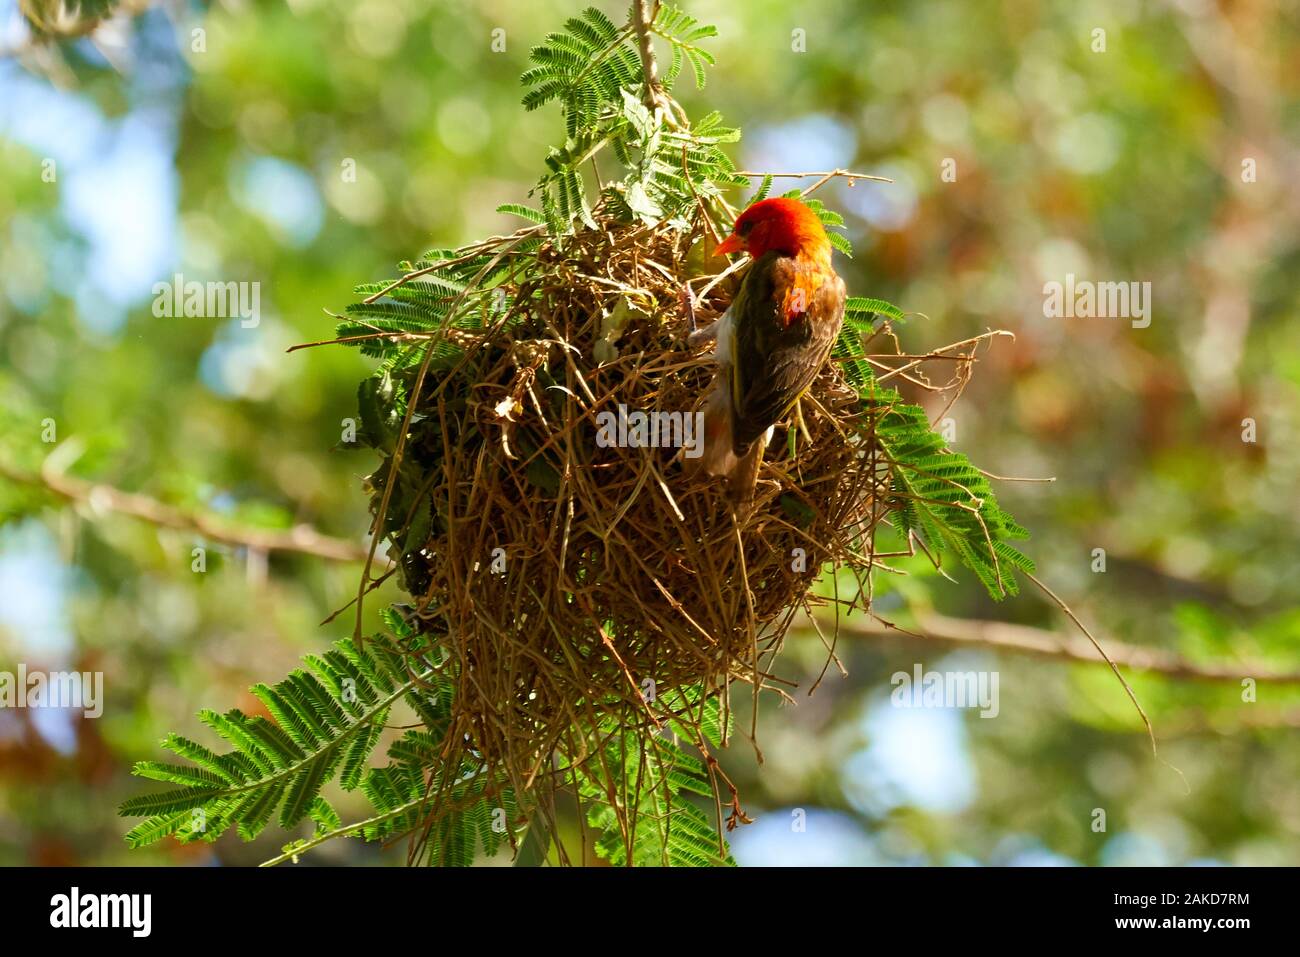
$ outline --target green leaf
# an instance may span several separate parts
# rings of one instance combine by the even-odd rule
[[[409,671],[404,657],[387,649],[377,637],[366,650],[345,639],[323,657],[308,659],[317,674],[297,670],[275,686],[257,685],[253,690],[275,718],[274,724],[260,717],[248,718],[237,710],[221,715],[208,711],[200,714],[206,724],[236,749],[224,756],[174,734],[164,742],[169,749],[194,762],[193,768],[146,761],[136,764],[134,774],[187,787],[133,798],[120,805],[119,814],[150,817],[130,831],[126,838],[134,847],[172,834],[188,840],[185,830],[194,812],[201,809],[208,823],[202,839],[213,840],[233,824],[246,841],[258,836],[280,807],[281,826],[291,827],[306,816],[321,813],[318,791],[342,769],[343,787],[357,787],[365,761],[378,742],[392,703],[402,697],[418,697],[435,677],[432,670]]]
[[[536,224],[541,224],[545,222],[545,215],[539,211],[520,204],[510,203],[499,205],[496,211],[500,213],[518,216]]]
[[[882,299],[863,297],[847,297],[845,307],[845,321],[865,321],[869,326],[877,315],[882,315],[896,322],[903,322],[906,316],[898,307]]]

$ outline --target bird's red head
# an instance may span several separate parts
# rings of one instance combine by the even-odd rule
[[[754,203],[738,217],[732,234],[717,247],[716,254],[723,254],[747,251],[755,260],[771,249],[786,255],[822,259],[829,262],[831,247],[822,223],[812,209],[800,201],[792,198],[771,198]]]

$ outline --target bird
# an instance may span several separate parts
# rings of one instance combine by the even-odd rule
[[[728,309],[716,322],[691,334],[687,341],[694,347],[712,341],[718,371],[703,409],[703,451],[694,468],[727,480],[730,493],[744,501],[752,498],[764,452],[776,425],[790,412],[826,362],[842,325],[846,300],[845,284],[832,267],[832,247],[820,218],[809,206],[794,198],[773,198],[756,201],[739,215],[730,234],[715,249],[717,255],[747,252],[753,261]]]

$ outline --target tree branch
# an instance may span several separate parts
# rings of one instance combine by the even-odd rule
[[[665,92],[658,73],[658,64],[651,37],[651,28],[658,12],[660,0],[636,0],[633,4],[633,23],[637,37],[639,55],[642,65],[645,88],[645,102],[651,111],[660,110],[666,124],[675,129],[680,125],[673,110],[673,106]]]
[[[354,562],[366,560],[367,548],[362,544],[328,536],[303,523],[285,531],[238,525],[201,512],[182,509],[136,493],[130,493],[108,485],[81,480],[51,469],[32,475],[0,461],[0,476],[14,483],[43,489],[65,500],[98,511],[108,511],[130,516],[158,526],[192,533],[217,542],[264,552],[278,551],[308,555],[332,561]],[[960,646],[975,646],[1044,658],[1091,664],[1105,664],[1088,642],[1043,629],[1003,622],[953,618],[932,613],[919,616],[916,632],[876,620],[838,623],[842,633],[861,638],[884,637],[931,641]],[[1197,663],[1164,649],[1143,647],[1107,640],[1105,649],[1116,664],[1137,670],[1191,680],[1239,683],[1244,677],[1275,684],[1300,685],[1300,672],[1278,671],[1259,662]]]
[[[1051,659],[1092,664],[1106,664],[1089,642],[1042,629],[994,621],[958,619],[935,614],[925,614],[918,617],[916,624],[921,633],[873,620],[853,623],[839,622],[840,632],[858,638],[885,637],[926,640],[961,646],[969,645]],[[1164,649],[1143,647],[1106,640],[1106,651],[1115,663],[1132,669],[1192,680],[1238,683],[1245,678],[1276,684],[1300,684],[1300,672],[1277,671],[1259,662],[1209,663],[1194,662]]]
[[[366,560],[367,548],[360,543],[330,537],[303,523],[288,530],[264,529],[230,523],[205,513],[178,508],[140,494],[130,493],[108,485],[77,479],[50,468],[43,469],[40,474],[29,474],[0,461],[0,476],[15,483],[44,489],[67,501],[99,511],[109,511],[137,518],[158,526],[192,533],[213,541],[263,552],[279,551],[309,555],[333,561],[357,562]]]

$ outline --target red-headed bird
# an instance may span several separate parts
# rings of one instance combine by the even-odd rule
[[[716,339],[714,357],[720,367],[715,386],[705,403],[703,467],[708,474],[727,478],[732,491],[743,499],[751,497],[765,449],[774,425],[787,415],[823,366],[839,333],[845,309],[846,287],[831,265],[832,248],[820,219],[807,205],[793,198],[771,198],[754,203],[738,217],[733,232],[716,249],[717,254],[748,252],[754,261],[727,311],[716,323],[691,335],[691,344]]]

